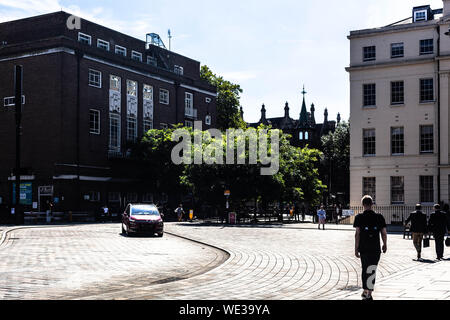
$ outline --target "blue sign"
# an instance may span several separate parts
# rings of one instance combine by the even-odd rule
[[[20,204],[25,205],[31,205],[32,203],[32,183],[21,183],[20,186]],[[16,184],[14,182],[13,184],[13,196],[12,203],[16,205],[16,187],[15,189]]]

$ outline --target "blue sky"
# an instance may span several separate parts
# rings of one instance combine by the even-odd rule
[[[410,16],[413,6],[428,4],[434,9],[443,7],[442,0],[282,0],[274,1],[238,0],[219,1],[211,0],[187,0],[79,1],[53,0],[0,0],[0,22],[56,11],[63,10],[143,40],[146,33],[153,32],[159,33],[168,47],[167,30],[172,29],[172,50],[199,61],[227,79],[240,84],[244,91],[241,100],[247,122],[259,121],[261,105],[265,103],[268,117],[284,116],[284,102],[289,101],[291,117],[299,118],[303,83],[307,92],[307,105],[314,103],[316,107],[316,121],[322,121],[324,108],[329,109],[329,118],[335,119],[338,111],[346,121],[349,116],[349,80],[345,68],[349,63],[349,43],[347,36],[351,30],[383,26]]]

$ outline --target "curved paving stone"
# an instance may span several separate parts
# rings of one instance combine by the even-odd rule
[[[0,250],[0,299],[67,299],[102,294],[128,288],[136,288],[159,281],[170,281],[191,277],[220,265],[229,256],[225,253],[210,247],[168,235],[163,238],[135,237],[126,238],[120,235],[120,224],[101,224],[65,227],[33,228],[18,229],[9,232]]]
[[[31,231],[17,231],[0,250],[1,262],[6,253],[18,250],[24,252],[31,249],[35,252],[28,257],[12,255],[7,265],[0,263],[0,272],[19,264],[28,276],[23,278],[21,287],[15,290],[16,296],[36,296],[46,288],[44,298],[55,298],[62,295],[66,298],[81,299],[195,299],[201,300],[224,299],[262,300],[279,299],[297,300],[306,299],[360,299],[361,287],[360,260],[353,256],[354,234],[353,229],[319,231],[313,226],[303,224],[301,228],[291,225],[276,227],[245,227],[199,226],[195,224],[166,223],[166,231],[224,249],[230,254],[225,260],[223,251],[207,248],[199,249],[202,245],[178,238],[166,237],[173,245],[158,249],[160,239],[128,239],[117,236],[117,225],[105,226],[100,225],[58,229],[42,234]],[[383,299],[402,298],[409,299],[425,288],[415,285],[423,280],[414,282],[413,276],[419,277],[425,271],[433,275],[424,279],[429,285],[424,292],[425,297],[433,296],[434,291],[428,290],[436,281],[436,273],[450,281],[450,274],[443,268],[444,264],[425,266],[412,260],[415,254],[412,241],[403,240],[401,235],[389,235],[388,253],[382,256],[377,279],[375,298]],[[61,274],[67,273],[64,263],[71,265],[79,273],[87,273],[86,283],[76,290],[65,292],[61,286],[61,280],[57,281],[45,273],[38,277],[29,277],[36,264],[43,265],[37,270],[47,270],[48,265]],[[168,267],[165,274],[168,278],[173,270],[172,280],[177,279],[177,274],[186,275],[187,279],[166,283],[154,283],[144,271],[143,276],[129,279],[128,285],[123,285],[123,266],[142,270],[161,265]],[[22,278],[18,277],[4,281],[0,280],[0,291],[7,298],[5,286]],[[447,283],[435,286],[442,289],[434,297],[450,297],[450,292],[444,290]],[[103,279],[94,271],[105,270],[105,265],[109,271],[107,279]],[[434,247],[424,250],[424,258],[433,258]],[[37,241],[32,248],[24,243],[25,238]],[[58,243],[58,251],[47,244],[53,242]],[[101,234],[92,232],[96,228],[105,228]],[[111,250],[110,244],[114,244],[118,250]],[[412,284],[415,291],[405,289]],[[63,246],[65,254],[60,253]]]

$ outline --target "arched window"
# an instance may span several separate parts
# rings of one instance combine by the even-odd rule
[[[305,132],[305,140],[309,140],[309,133],[307,132]]]
[[[299,140],[303,140],[303,132],[299,132]]]

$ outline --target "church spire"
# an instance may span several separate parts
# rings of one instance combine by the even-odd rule
[[[307,127],[308,121],[308,115],[306,107],[305,98],[306,93],[305,88],[303,85],[303,91],[301,92],[303,95],[303,100],[300,114],[299,125],[301,127]]]

